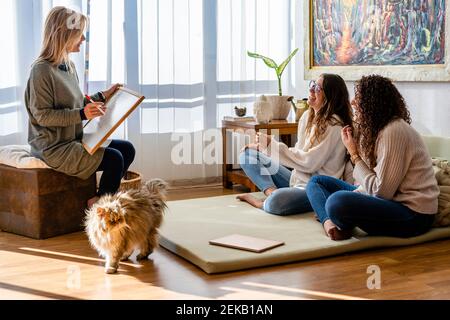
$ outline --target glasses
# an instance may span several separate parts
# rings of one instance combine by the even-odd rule
[[[322,87],[313,80],[312,80],[309,85],[309,89],[315,92],[316,93],[320,93],[322,91]]]

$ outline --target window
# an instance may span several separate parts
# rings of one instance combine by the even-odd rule
[[[0,2],[0,33],[0,42],[7,45],[8,49],[0,50],[0,81],[0,136],[6,136],[19,132],[19,117],[17,108],[20,104],[16,96],[16,88],[18,84],[16,62],[18,54],[15,17],[16,9],[14,0],[5,0]]]
[[[203,63],[203,13],[202,0],[177,0],[169,1],[147,0],[138,1],[139,59],[140,69],[139,80],[141,91],[148,99],[142,104],[141,125],[141,133],[161,133],[198,131],[203,129],[204,96]]]
[[[276,76],[274,70],[269,68],[263,63],[247,56],[247,51],[255,52],[270,57],[279,63],[287,57],[290,45],[286,37],[280,35],[289,35],[289,0],[248,0],[244,1],[220,0],[218,4],[218,12],[217,51],[218,106],[217,115],[218,123],[224,116],[232,114],[235,105],[245,105],[251,114],[252,110],[250,107],[259,95],[266,94],[277,94]]]

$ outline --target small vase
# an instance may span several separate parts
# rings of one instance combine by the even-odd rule
[[[295,104],[296,110],[295,109],[296,118],[296,122],[298,122],[306,111],[310,108],[309,107],[307,99],[302,99],[304,100],[297,100],[299,101]]]
[[[245,107],[240,108],[236,106],[234,110],[235,110],[235,112],[236,116],[241,117],[242,117],[246,116],[247,110]]]
[[[286,120],[288,117],[291,109],[293,97],[291,96],[268,96],[267,99],[271,106],[273,114],[273,119],[276,120]]]

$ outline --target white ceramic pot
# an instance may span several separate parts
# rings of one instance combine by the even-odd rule
[[[270,104],[272,109],[273,117],[274,120],[286,120],[288,117],[290,113],[292,107],[292,103],[290,102],[295,98],[291,96],[267,96],[267,100]]]

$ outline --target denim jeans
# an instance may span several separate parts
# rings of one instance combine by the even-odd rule
[[[119,189],[121,180],[125,175],[135,158],[135,150],[132,144],[127,141],[117,140],[113,140],[109,146],[105,150],[103,159],[97,171],[103,171],[101,178],[97,195],[102,196],[106,194],[115,194]]]
[[[267,156],[257,151],[248,149],[240,155],[240,166],[253,183],[263,192],[271,188],[278,188],[265,200],[263,209],[268,213],[276,215],[285,216],[303,213],[313,211],[305,190],[300,188],[290,188],[290,180],[292,173],[289,169],[279,164],[275,163]]]
[[[421,214],[412,210],[398,202],[390,201],[377,197],[354,192],[357,188],[345,182],[331,177],[319,176],[315,176],[310,181],[307,186],[306,192],[314,210],[323,224],[326,220],[330,220],[342,230],[348,231],[358,227],[370,235],[375,236],[386,236],[406,238],[413,237],[423,234],[430,230],[434,221],[434,215]]]

